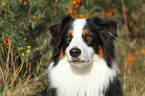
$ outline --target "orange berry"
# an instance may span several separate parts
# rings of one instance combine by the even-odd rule
[[[6,44],[9,45],[9,43]]]
[[[26,23],[23,21],[21,21],[21,25],[24,25]]]
[[[27,5],[27,2],[25,0],[24,5]]]
[[[4,40],[4,44],[8,41]]]
[[[78,0],[78,3],[80,3],[80,0]]]
[[[142,55],[143,54],[145,54],[145,49],[143,47],[141,50]]]
[[[8,45],[4,44],[4,48],[5,47]]]
[[[107,11],[104,13],[109,17],[112,15],[111,12]]]
[[[9,42],[8,41],[7,39],[6,39],[5,38],[3,42],[4,44]]]
[[[78,2],[74,0],[71,2],[74,4],[75,4]]]
[[[4,2],[0,2],[2,4],[0,5],[5,5],[5,3]]]
[[[80,5],[76,4],[75,7],[78,7]]]
[[[74,13],[77,13],[76,9],[75,11],[74,9]]]

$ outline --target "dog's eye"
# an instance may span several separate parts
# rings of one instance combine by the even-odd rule
[[[90,36],[86,36],[86,40],[91,40],[93,38]]]
[[[87,34],[85,37],[85,40],[88,45],[90,45],[91,44],[93,40],[93,36],[91,34]]]
[[[69,41],[71,40],[71,35],[69,33],[66,37],[66,40]]]
[[[89,41],[93,39],[92,36],[93,35],[87,34],[85,38],[88,42]]]

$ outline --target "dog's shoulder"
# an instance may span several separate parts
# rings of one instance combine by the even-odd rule
[[[122,90],[120,82],[117,77],[115,78],[114,78],[113,82],[110,82],[109,86],[105,93],[105,96],[123,96]]]

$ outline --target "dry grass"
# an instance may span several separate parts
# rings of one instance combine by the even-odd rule
[[[19,75],[14,82],[3,95],[4,96],[28,96],[33,94],[33,95],[38,93],[45,88],[46,84],[48,83],[48,79],[46,79],[47,73],[48,72],[38,72],[40,71],[40,67],[42,64],[42,60],[36,64],[35,68],[32,68],[31,62],[28,62],[28,61],[29,55],[25,61],[24,65]],[[4,47],[1,47],[1,48],[3,55],[2,57],[1,55],[0,68],[0,94],[9,86],[16,76],[17,75],[20,68],[21,66],[22,68],[22,64],[18,64],[19,60],[20,60],[21,56],[17,55],[16,57],[13,53],[13,49],[9,46],[8,50],[5,50]],[[13,59],[13,55],[14,57],[14,58]],[[9,60],[10,59],[12,60]]]
[[[145,41],[144,43],[143,39],[133,39],[129,41],[126,43],[123,36],[124,29],[122,28],[119,33],[119,38],[117,39],[116,46],[117,58],[119,63],[121,74],[119,74],[120,79],[122,83],[122,88],[124,92],[124,96],[145,96],[145,64]]]

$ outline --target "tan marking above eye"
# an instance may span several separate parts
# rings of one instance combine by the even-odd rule
[[[73,36],[73,30],[69,30],[68,33],[69,35]]]
[[[84,29],[83,33],[83,37],[84,36],[90,32],[86,29]]]

